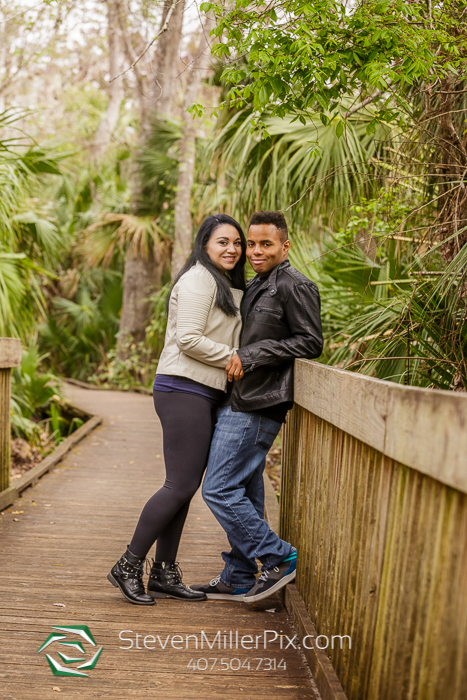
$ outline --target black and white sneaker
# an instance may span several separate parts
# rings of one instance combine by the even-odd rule
[[[264,599],[275,593],[295,578],[296,572],[297,552],[293,551],[289,556],[276,566],[270,569],[264,569],[256,583],[243,598],[245,603],[254,603]]]
[[[244,601],[244,595],[249,592],[250,589],[246,588],[240,588],[232,586],[228,586],[222,582],[219,575],[211,580],[208,584],[193,584],[189,586],[192,590],[205,593],[208,599]]]

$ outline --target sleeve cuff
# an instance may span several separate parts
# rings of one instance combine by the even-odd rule
[[[237,349],[237,353],[242,363],[244,371],[249,371],[253,369],[255,365],[252,363],[250,354],[247,347]]]

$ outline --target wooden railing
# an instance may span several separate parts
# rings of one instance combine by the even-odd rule
[[[36,484],[41,477],[55,468],[70,450],[75,445],[99,425],[102,421],[102,416],[92,415],[72,405],[73,413],[87,422],[61,442],[50,454],[10,485],[10,428],[11,368],[20,366],[22,351],[20,339],[0,338],[0,511],[13,503],[22,493],[28,487]]]
[[[11,411],[10,407],[11,395],[11,369],[21,364],[21,340],[14,338],[0,338],[0,493],[9,488],[10,484],[10,419]]]
[[[352,645],[326,650],[349,700],[459,700],[466,697],[467,676],[467,395],[406,387],[306,361],[295,362],[295,403],[285,430],[280,522],[281,535],[299,548],[296,586],[320,635],[350,635]]]

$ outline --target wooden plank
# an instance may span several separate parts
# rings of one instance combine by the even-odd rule
[[[347,700],[347,699],[330,660],[324,651],[317,648],[307,649],[308,643],[302,649],[307,660],[309,667],[317,686],[322,700]],[[316,638],[317,632],[308,613],[303,599],[295,585],[288,585],[285,590],[285,600],[287,609],[292,618],[295,627],[301,640],[308,635]],[[277,532],[277,527],[279,523],[279,508],[270,479],[265,474],[265,492],[270,494],[269,498],[266,497],[267,506],[266,517],[271,527]],[[306,564],[307,558],[302,548],[300,552],[299,560],[302,567]],[[305,580],[308,578],[305,572]]]
[[[286,476],[281,497],[281,528],[292,533],[299,552],[296,587],[319,634],[349,634],[353,648],[329,651],[330,660],[350,700],[392,700],[396,698],[414,698],[463,700],[467,679],[465,652],[467,645],[467,495],[383,455],[359,440],[296,405],[287,424],[284,453]],[[297,449],[297,445],[307,445],[307,449]]]
[[[0,511],[13,503],[26,488],[37,483],[40,478],[46,473],[54,469],[63,459],[68,452],[79,442],[93,431],[96,427],[102,423],[102,416],[95,415],[87,421],[77,430],[68,437],[49,455],[41,462],[31,469],[20,479],[16,481],[15,485],[0,492]]]
[[[11,441],[10,426],[10,411],[11,389],[11,369],[0,369],[0,499],[2,491],[9,490],[10,482]]]
[[[394,385],[389,392],[387,413],[385,446],[382,452],[393,459],[467,494],[467,394],[414,388]]]
[[[357,373],[348,372],[306,360],[295,361],[294,401],[307,410],[378,450],[384,451],[387,408],[387,393],[389,382],[381,382]]]
[[[320,693],[322,700],[347,700],[347,697],[327,655],[324,650],[318,648],[312,640],[317,638],[318,633],[309,616],[303,601],[295,585],[288,585],[285,592],[285,600],[287,609],[302,640],[308,636],[306,644],[303,650],[313,676]],[[305,648],[311,646],[311,649]]]
[[[331,367],[307,360],[298,360],[295,364],[295,401],[301,406],[389,457],[467,494],[467,394],[403,386]]]
[[[21,363],[22,351],[21,340],[17,338],[0,338],[0,369],[11,368],[19,366]]]
[[[299,649],[280,649],[280,638],[296,634],[277,595],[253,607],[230,601],[205,601],[197,604],[163,599],[151,608],[130,605],[105,577],[125,548],[145,501],[164,483],[161,430],[150,397],[129,393],[72,389],[71,400],[88,412],[97,411],[104,416],[102,427],[74,446],[48,478],[40,481],[24,494],[15,507],[0,517],[0,540],[2,544],[2,566],[0,572],[1,627],[0,636],[1,689],[14,700],[41,700],[51,696],[53,686],[59,686],[64,697],[85,699],[130,697],[148,698],[161,697],[211,700],[229,696],[236,699],[281,697],[290,700],[318,700],[318,694],[310,678],[306,662]],[[262,635],[266,629],[277,631],[279,636],[266,653],[254,650],[254,657],[284,658],[286,668],[272,670],[234,669],[204,672],[187,669],[190,658],[217,657],[244,661],[251,655],[247,650],[205,649],[192,654],[186,650],[121,650],[120,632],[127,629],[143,635],[199,634],[202,629],[211,637],[219,630],[237,630],[243,634]],[[179,558],[186,583],[206,582],[220,572],[223,566],[221,553],[228,545],[225,535],[198,493],[192,502],[180,547]],[[36,652],[54,625],[87,624],[104,653],[87,679],[53,677],[43,654]],[[27,576],[18,565],[19,558],[27,564]]]
[[[17,499],[19,495],[15,486],[11,486],[4,490],[0,494],[0,511],[1,511],[13,503]]]

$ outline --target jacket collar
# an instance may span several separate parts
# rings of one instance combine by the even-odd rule
[[[290,267],[290,263],[288,259],[287,259],[276,266],[269,275],[264,282],[257,290],[263,290],[269,288],[269,292],[270,296],[274,296],[277,292],[277,277],[278,271],[285,268]]]

